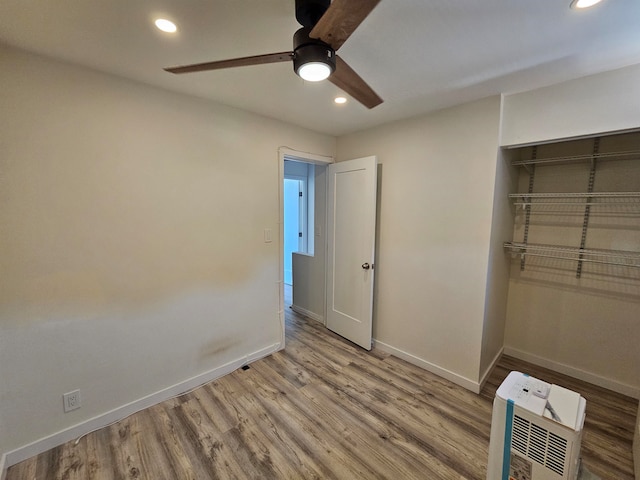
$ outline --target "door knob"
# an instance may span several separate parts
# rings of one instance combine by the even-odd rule
[[[362,268],[366,270],[370,269],[370,265],[368,263],[364,263],[363,265],[362,263]]]

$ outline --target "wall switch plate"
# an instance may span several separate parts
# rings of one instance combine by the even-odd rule
[[[264,242],[267,243],[271,243],[272,241],[272,230],[269,228],[265,228],[264,231]]]
[[[65,393],[63,396],[64,412],[66,413],[76,409],[79,409],[81,405],[80,390],[76,390],[71,392]]]

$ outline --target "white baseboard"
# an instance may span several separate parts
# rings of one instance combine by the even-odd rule
[[[633,398],[640,399],[640,388],[597,375],[593,373],[570,366],[511,347],[505,345],[504,350],[504,354],[510,356],[529,362],[542,367],[550,369],[555,371],[622,394]]]
[[[639,407],[636,429],[633,444],[633,453],[635,473],[635,477],[640,480],[640,409]]]
[[[317,321],[323,324],[326,322],[324,322],[324,318],[323,316],[316,313],[308,310],[304,308],[292,304],[291,309],[295,312],[299,314]]]
[[[389,345],[374,339],[374,346],[385,352],[389,353],[410,363],[446,379],[475,393],[480,393],[481,384],[436,365],[418,357]]]
[[[34,456],[123,419],[137,412],[194,389],[201,385],[208,383],[232,372],[240,367],[278,351],[281,343],[276,343],[239,358],[209,371],[144,397],[105,413],[29,444],[4,454],[0,457],[1,467],[0,480],[4,480],[4,471],[9,467]]]
[[[0,457],[0,480],[5,480],[8,467],[6,463],[6,454],[1,454]]]

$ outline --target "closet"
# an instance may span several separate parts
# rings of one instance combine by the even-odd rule
[[[554,271],[554,279],[563,278],[568,284],[580,285],[583,278],[596,279],[598,286],[613,290],[622,278],[634,283],[640,281],[640,132],[523,147],[514,152],[512,164],[520,169],[518,192],[509,195],[513,206],[515,227],[513,238],[503,244],[517,262],[521,271],[531,270],[542,275],[546,271]],[[611,277],[612,286],[605,286],[603,277]]]
[[[628,395],[636,395],[638,372],[640,368],[640,191],[640,132],[636,132],[535,145],[503,150],[514,173],[514,184],[507,195],[514,221],[511,238],[503,238],[505,254],[511,260],[505,331],[505,353],[512,355]]]

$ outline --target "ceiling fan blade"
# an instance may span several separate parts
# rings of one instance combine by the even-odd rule
[[[327,10],[310,32],[310,38],[319,39],[328,44],[337,51],[362,22],[376,6],[380,0],[333,0],[331,4]]]
[[[340,88],[368,108],[371,109],[384,102],[371,87],[343,60],[338,56],[336,56],[336,69],[329,78],[332,83]]]
[[[174,67],[164,68],[165,71],[176,74],[196,72],[237,67],[275,63],[289,61],[293,60],[293,52],[281,52],[276,53],[260,55],[231,59]]]

